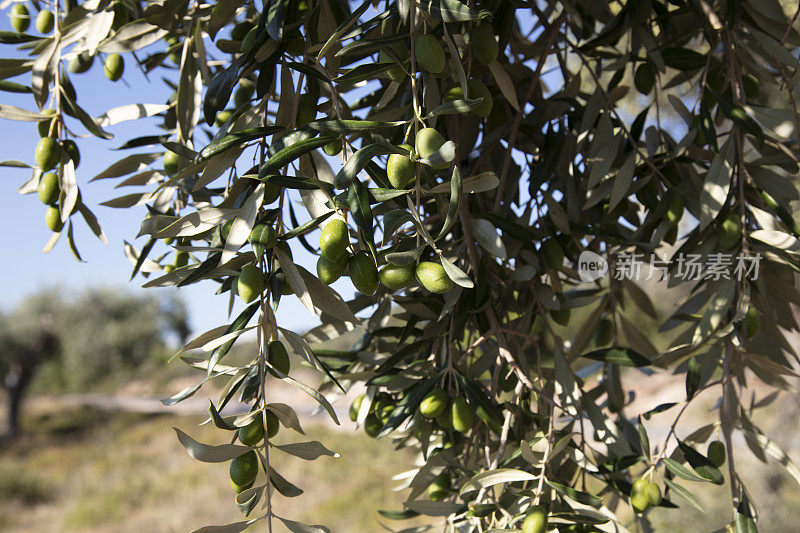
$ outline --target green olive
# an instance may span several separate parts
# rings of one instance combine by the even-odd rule
[[[45,204],[53,206],[57,202],[60,194],[60,188],[57,174],[53,173],[46,173],[40,177],[37,191],[39,199]]]
[[[424,34],[417,37],[415,45],[415,53],[417,62],[421,68],[431,73],[436,74],[441,73],[444,69],[446,60],[444,50],[438,39],[432,35],[428,34]]]
[[[379,280],[384,286],[391,290],[399,290],[407,287],[414,281],[416,268],[413,263],[401,266],[388,263],[379,271]]]
[[[333,219],[323,228],[320,239],[320,245],[321,253],[330,260],[335,261],[341,257],[345,252],[349,243],[348,225],[341,219]]]
[[[258,471],[258,459],[255,451],[251,450],[235,458],[231,461],[230,470],[230,475],[231,481],[240,486],[245,486],[253,483],[257,477]]]
[[[472,428],[474,421],[474,416],[473,412],[464,398],[460,397],[454,400],[451,405],[450,415],[450,419],[453,429],[461,433],[467,433]]]
[[[485,65],[489,65],[495,61],[499,54],[499,46],[493,29],[490,24],[485,23],[475,27],[470,34],[470,42],[473,53],[476,59],[481,63]]]
[[[363,251],[359,251],[350,257],[348,263],[349,275],[353,284],[358,291],[366,295],[370,295],[374,293],[378,284],[378,273],[374,262],[367,252]]]
[[[745,335],[748,340],[752,340],[757,335],[760,330],[760,316],[757,309],[753,305],[750,305],[742,322]]]
[[[448,292],[453,287],[453,283],[447,275],[442,265],[431,262],[421,262],[416,266],[415,275],[420,284],[432,293],[442,294]]]
[[[268,362],[274,369],[285,375],[289,374],[291,367],[289,356],[285,347],[281,341],[277,340],[273,340],[268,345]],[[270,368],[270,373],[280,378],[280,376]]]
[[[116,53],[113,53],[108,55],[104,63],[104,72],[107,78],[112,81],[117,81],[122,77],[124,70],[124,61],[121,55]]]
[[[392,186],[397,189],[406,189],[416,178],[416,165],[409,157],[401,154],[393,153],[388,158],[386,170],[388,179]],[[406,150],[410,153],[413,151],[413,147],[407,144],[403,144],[399,147]]]
[[[39,32],[43,34],[47,34],[51,32],[54,28],[55,18],[53,12],[48,10],[43,10],[38,13],[36,20],[36,27]]]
[[[717,223],[717,234],[720,247],[724,250],[732,249],[740,241],[742,230],[742,223],[740,217],[733,213],[730,213]]]
[[[38,143],[35,149],[34,158],[36,164],[43,173],[54,168],[60,160],[61,152],[61,148],[56,138],[52,137],[43,137]]]
[[[26,31],[30,24],[30,18],[28,9],[23,3],[15,3],[11,8],[9,16],[12,28],[17,32],[21,33]]]
[[[539,505],[535,505],[528,508],[522,524],[522,529],[523,533],[543,533],[546,531],[548,524],[548,513],[547,509]]]
[[[348,258],[347,254],[343,254],[339,259],[332,261],[322,254],[318,260],[316,266],[317,275],[320,280],[327,285],[335,282],[340,278],[348,264]]]
[[[420,403],[419,410],[422,415],[427,418],[435,418],[444,413],[448,403],[448,399],[446,391],[440,388],[436,388],[426,395]]]
[[[726,457],[726,453],[725,446],[720,440],[715,440],[710,443],[708,447],[707,454],[708,459],[717,467],[721,467],[725,463]]]
[[[243,266],[238,280],[237,287],[239,295],[245,303],[250,303],[260,296],[264,289],[264,276],[260,268],[252,263]]]
[[[55,126],[55,119],[48,119],[37,122],[37,129],[39,136],[43,138],[53,136],[55,133],[54,124]],[[41,114],[46,115],[56,115],[56,109],[46,108],[41,111]]]
[[[59,208],[56,206],[49,206],[46,211],[45,215],[45,219],[46,225],[48,229],[55,233],[60,232],[63,227],[63,223],[61,219],[61,214]]]

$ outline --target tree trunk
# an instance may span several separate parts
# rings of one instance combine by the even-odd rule
[[[14,438],[18,436],[20,432],[19,420],[23,397],[33,375],[33,369],[35,365],[30,367],[26,366],[19,367],[16,372],[12,372],[13,377],[7,385],[8,397],[8,402],[6,424],[6,436],[10,438]]]

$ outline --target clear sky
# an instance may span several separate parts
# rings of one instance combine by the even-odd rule
[[[145,119],[113,125],[107,129],[116,136],[109,142],[90,137],[76,139],[82,155],[77,174],[83,200],[99,219],[109,241],[108,245],[102,244],[90,231],[80,215],[76,215],[75,238],[85,263],[79,263],[72,255],[66,241],[66,231],[50,253],[41,252],[51,235],[44,222],[45,207],[35,194],[22,197],[15,190],[31,176],[31,170],[0,167],[0,247],[3,259],[0,263],[0,278],[7,281],[0,303],[0,309],[7,311],[27,295],[42,288],[67,291],[101,285],[120,286],[132,291],[174,291],[178,289],[142,289],[143,277],[129,282],[132,266],[123,253],[123,241],[128,240],[140,249],[146,241],[146,236],[134,241],[146,208],[114,209],[98,205],[103,201],[142,190],[137,188],[113,189],[121,180],[115,179],[87,182],[113,162],[126,155],[159,150],[153,147],[121,151],[111,150],[130,138],[140,135],[158,133],[153,121]],[[162,72],[157,72],[148,82],[127,55],[124,79],[114,83],[104,77],[102,66],[97,61],[88,73],[69,76],[78,93],[78,103],[95,118],[112,107],[132,103],[164,103],[170,92],[161,80]],[[198,333],[228,322],[227,312],[228,294],[215,296],[217,285],[211,282],[202,282],[178,290],[189,307],[194,331]],[[0,161],[17,159],[33,165],[33,150],[39,138],[35,123],[0,119]],[[278,315],[278,324],[301,332],[319,323],[293,296],[282,299]],[[36,110],[32,95],[0,92],[0,103]],[[295,260],[313,272],[314,258],[299,246],[293,246]],[[349,282],[339,281],[333,286],[346,297],[353,294]],[[17,53],[14,46],[1,45],[3,58]],[[67,123],[83,136],[85,129],[72,118]],[[10,30],[8,19],[4,15],[0,19],[0,30]],[[10,80],[29,85],[29,73]],[[238,300],[233,313],[244,306]]]

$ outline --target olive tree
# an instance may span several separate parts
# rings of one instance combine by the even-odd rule
[[[79,192],[90,179],[118,179],[138,191],[104,202],[112,207],[146,206],[139,245],[124,249],[146,287],[202,283],[247,303],[232,321],[191,340],[179,357],[204,374],[197,384],[164,401],[171,405],[191,396],[212,379],[223,385],[208,418],[232,443],[212,447],[177,431],[189,454],[200,461],[231,461],[231,480],[244,521],[201,531],[240,531],[262,519],[269,530],[277,519],[292,531],[326,531],[292,521],[271,504],[273,492],[298,497],[303,491],[270,466],[275,453],[310,459],[334,453],[318,442],[304,442],[293,407],[276,401],[271,385],[280,379],[304,390],[338,423],[332,402],[352,387],[366,387],[350,415],[368,434],[420,453],[419,468],[404,475],[407,502],[385,518],[426,515],[459,531],[623,530],[645,522],[652,507],[700,506],[688,481],[731,485],[731,526],[754,532],[758,515],[737,472],[732,438],[741,433],[752,449],[775,457],[796,477],[797,467],[753,422],[752,411],[770,404],[777,393],[754,399],[746,386],[755,375],[779,392],[794,375],[799,228],[795,220],[798,114],[796,99],[797,4],[775,0],[506,0],[240,1],[68,0],[51,4],[6,2],[15,29],[0,38],[28,55],[1,60],[2,90],[31,93],[30,107],[0,106],[4,118],[36,122],[42,136],[32,161],[4,164],[33,170],[21,193],[39,192],[55,244],[65,229],[68,245],[78,254],[72,229],[80,217],[102,239],[102,229]],[[111,82],[133,69],[165,79],[163,100],[131,103],[94,117],[84,109],[70,79],[101,63]],[[159,116],[162,129],[117,145],[126,155],[96,177],[78,175],[77,132],[108,139],[116,122]],[[686,393],[643,413],[634,410],[622,373],[635,372],[638,383],[662,371],[686,375]],[[303,334],[282,327],[275,315],[285,298],[297,298],[322,324]],[[695,428],[680,419],[696,398],[718,397],[717,421]],[[259,350],[245,366],[226,365],[225,356],[243,332],[256,330]],[[300,382],[289,363],[286,344],[326,378],[320,385]],[[637,282],[651,267],[664,277],[658,308]],[[673,420],[664,439],[648,437],[648,419],[657,413]],[[320,256],[314,273],[293,260],[300,247]],[[223,411],[235,397],[252,406],[242,417]],[[341,294],[328,285],[347,275],[358,292]],[[277,445],[270,440],[279,430],[298,433],[292,443]],[[641,324],[651,315],[666,346]],[[345,334],[359,339],[345,351],[334,341]],[[25,33],[37,7],[36,31]]]

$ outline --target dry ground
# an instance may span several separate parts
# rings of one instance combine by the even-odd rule
[[[188,413],[204,410],[203,400],[180,416],[173,413],[110,411],[83,405],[75,396],[66,398],[40,397],[31,401],[25,417],[25,438],[0,449],[0,531],[11,533],[67,532],[96,533],[187,532],[204,525],[224,523],[241,519],[228,485],[227,464],[203,464],[188,458],[171,428],[177,426],[202,442],[222,443],[222,433],[211,426],[198,426],[205,416]],[[277,498],[276,506],[282,516],[308,523],[326,523],[334,533],[370,533],[381,531],[377,509],[400,508],[404,493],[393,492],[390,477],[411,467],[411,455],[394,451],[386,440],[377,442],[353,431],[353,425],[343,416],[343,428],[335,429],[321,417],[302,416],[308,440],[317,439],[341,454],[340,458],[324,457],[313,463],[273,453],[277,471],[307,492],[297,499]],[[737,441],[737,464],[761,513],[759,531],[782,533],[798,530],[796,516],[800,508],[800,491],[796,482],[771,460],[766,465],[753,458],[742,439]],[[697,492],[708,513],[704,515],[685,505],[679,510],[656,510],[651,515],[657,531],[702,533],[719,529],[729,518],[729,488],[681,482]],[[800,460],[796,395],[787,395],[760,414],[763,429],[795,459]],[[642,380],[632,373],[625,379],[647,386],[637,390],[636,412],[682,396],[683,382],[665,375]],[[686,413],[682,436],[713,419],[716,393],[710,392]],[[646,423],[653,443],[663,441],[673,411],[656,416]],[[278,440],[299,440],[297,435],[283,429]],[[397,530],[410,525],[404,522],[389,524]],[[301,397],[283,400],[293,404]],[[265,531],[263,525],[250,530]]]

